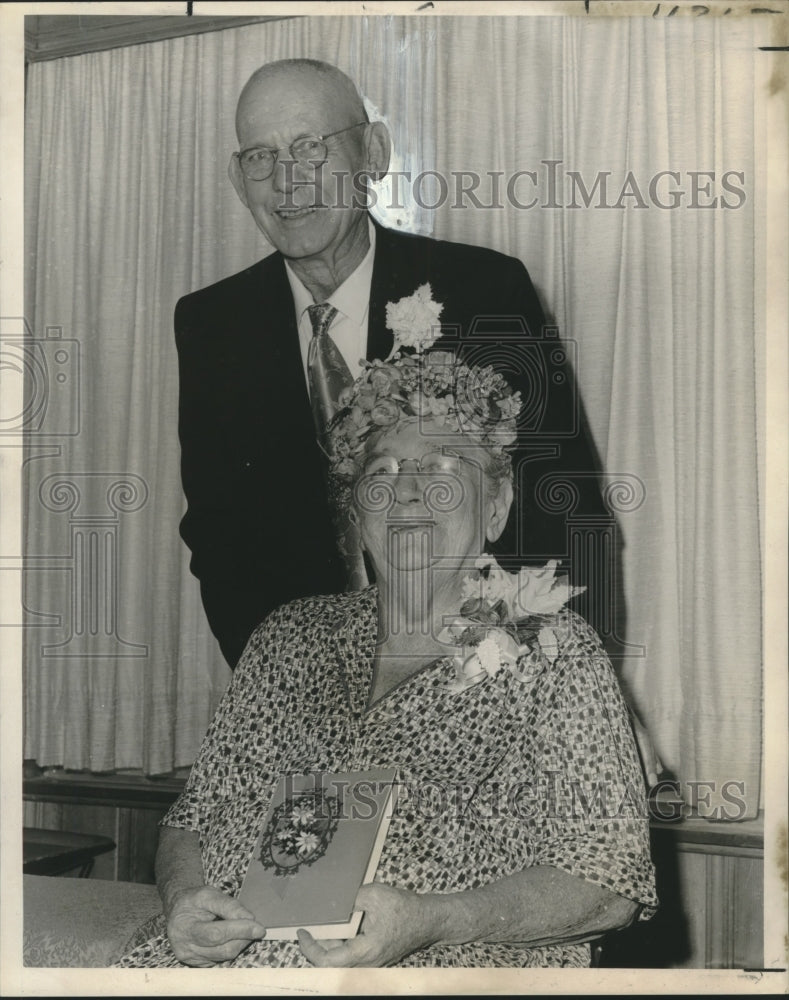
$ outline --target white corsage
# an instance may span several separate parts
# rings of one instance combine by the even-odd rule
[[[484,555],[475,562],[476,572],[463,580],[463,601],[459,616],[448,623],[439,635],[440,641],[456,647],[458,651],[454,656],[455,675],[448,688],[455,694],[506,670],[522,683],[532,682],[558,656],[557,615],[566,602],[586,588],[570,586],[564,577],[556,578],[557,560],[552,560],[542,569],[522,568],[516,575],[504,571],[492,556]]]

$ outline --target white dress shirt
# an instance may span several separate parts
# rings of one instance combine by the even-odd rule
[[[329,333],[345,360],[354,379],[361,373],[361,361],[366,357],[367,347],[369,304],[375,246],[375,229],[369,222],[370,246],[362,262],[326,301],[338,310],[330,328]],[[286,261],[285,266],[293,296],[298,326],[300,347],[305,378],[308,386],[307,363],[309,344],[313,336],[312,324],[307,310],[314,302],[313,297]]]

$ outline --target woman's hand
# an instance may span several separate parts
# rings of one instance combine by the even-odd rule
[[[263,938],[266,931],[248,910],[232,897],[211,886],[183,890],[176,895],[167,917],[167,932],[173,952],[180,962],[193,967],[205,968],[234,958],[253,941]]]
[[[362,886],[356,897],[355,909],[364,911],[362,930],[356,937],[342,943],[317,941],[305,930],[298,930],[298,939],[303,953],[315,967],[382,967],[390,965],[416,950],[434,943],[438,938],[435,926],[435,918],[430,897],[378,883]]]

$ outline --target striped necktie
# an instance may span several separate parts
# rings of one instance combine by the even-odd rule
[[[340,392],[354,382],[347,364],[328,332],[338,310],[327,302],[308,306],[308,312],[314,334],[309,344],[307,364],[311,403],[318,441],[325,453],[329,456],[329,443],[327,437],[327,428],[336,411]]]
[[[354,382],[347,364],[328,332],[338,310],[327,302],[308,306],[308,312],[314,334],[309,345],[307,363],[310,396],[318,443],[327,456],[331,458],[330,441],[326,432],[330,422],[337,410],[340,392]],[[368,585],[358,528],[349,518],[349,508],[338,505],[330,494],[329,500],[338,549],[346,566],[348,591],[359,590]]]

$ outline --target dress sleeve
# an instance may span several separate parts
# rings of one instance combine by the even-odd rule
[[[652,916],[657,904],[650,850],[646,791],[624,700],[613,668],[596,634],[580,616],[570,612],[563,620],[558,655],[547,675],[541,694],[533,742],[530,738],[531,772],[537,778],[530,786],[529,814],[533,833],[533,864],[554,867],[591,882],[641,904],[641,918]]]
[[[271,663],[276,660],[278,625],[284,609],[279,609],[253,632],[240,659],[230,684],[223,696],[208,730],[182,793],[163,818],[159,824],[203,833],[213,812],[233,794],[232,777],[233,763],[251,750],[253,742],[258,739],[258,729],[262,712],[276,713],[278,699],[269,697],[268,688],[272,681]]]

